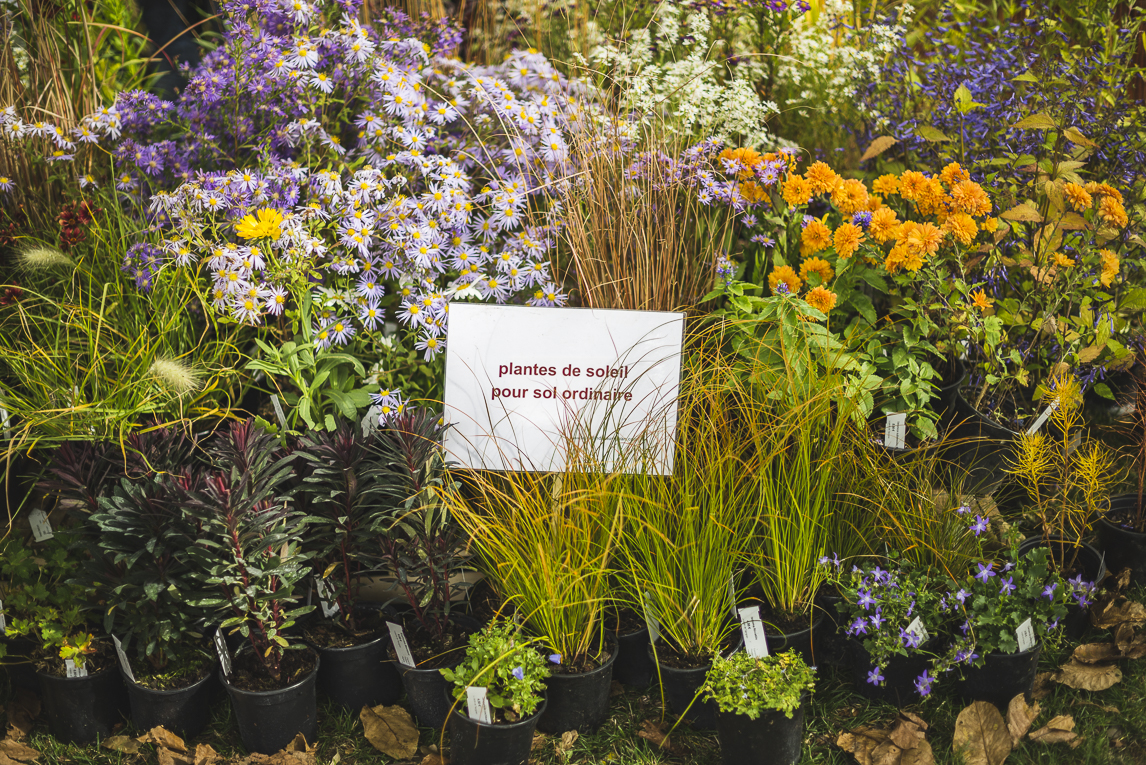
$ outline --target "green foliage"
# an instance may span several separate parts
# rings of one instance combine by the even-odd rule
[[[814,689],[815,681],[814,669],[809,668],[797,652],[790,650],[784,653],[755,659],[744,652],[737,652],[728,657],[716,656],[707,674],[705,683],[701,690],[707,699],[715,702],[722,713],[734,713],[755,720],[765,711],[782,711],[789,719],[802,704],[805,696]]]
[[[494,620],[480,632],[471,636],[465,660],[453,670],[441,669],[441,673],[453,686],[454,698],[464,702],[467,688],[476,686],[485,687],[490,705],[504,716],[506,722],[515,722],[534,713],[541,701],[546,679],[550,674],[548,665],[531,641],[523,637],[517,627],[509,622]]]
[[[376,433],[371,447],[372,457],[379,465],[379,481],[386,487],[369,516],[369,529],[377,538],[367,555],[368,559],[394,573],[415,618],[427,634],[440,641],[448,629],[455,591],[463,586],[450,581],[464,569],[469,553],[465,537],[452,512],[456,486],[448,471],[441,441],[445,429],[438,415],[428,409],[406,409]]]
[[[33,640],[41,650],[57,653],[61,659],[72,659],[82,668],[86,655],[94,650],[91,646],[92,636],[88,629],[83,604],[89,600],[87,589],[70,582],[77,570],[78,560],[68,552],[75,540],[71,535],[57,531],[54,537],[33,549],[14,536],[9,536],[0,541],[0,595],[7,623],[6,636],[24,636]],[[7,645],[0,642],[0,658],[6,658]]]
[[[300,643],[293,643],[285,633],[297,617],[312,610],[312,606],[295,607],[301,596],[301,584],[309,574],[309,553],[300,550],[305,518],[293,507],[288,483],[293,471],[293,457],[281,455],[274,436],[248,421],[236,424],[210,450],[214,468],[190,499],[190,510],[202,521],[197,544],[187,552],[202,585],[217,594],[192,603],[196,607],[212,609],[224,614],[219,628],[236,631],[245,638],[268,678],[279,679],[283,651],[304,648]]]

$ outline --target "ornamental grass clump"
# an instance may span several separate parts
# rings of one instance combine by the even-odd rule
[[[533,715],[542,702],[546,679],[550,674],[551,663],[537,651],[535,641],[523,636],[519,627],[509,622],[494,620],[479,632],[470,636],[465,658],[456,668],[439,670],[444,678],[453,685],[452,692],[457,702],[464,703],[469,687],[485,687],[487,698],[495,713],[494,722],[512,723]]]

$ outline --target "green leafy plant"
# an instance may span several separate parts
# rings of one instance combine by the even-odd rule
[[[380,465],[380,479],[386,487],[385,499],[375,504],[370,517],[370,527],[376,539],[368,555],[370,560],[394,573],[415,619],[424,633],[440,644],[449,628],[456,593],[466,586],[454,580],[464,569],[469,557],[465,536],[453,514],[456,485],[448,470],[441,442],[444,429],[437,414],[428,409],[405,409],[376,434],[372,448]]]
[[[58,531],[55,536],[33,549],[16,536],[9,536],[0,541],[0,598],[7,623],[6,636],[26,636],[33,640],[39,649],[64,659],[73,658],[81,667],[92,638],[82,604],[88,601],[88,591],[81,586],[71,583],[79,564],[76,556],[69,551],[75,541],[73,535]],[[23,661],[24,657],[9,655],[7,642],[0,641],[0,658],[6,662]]]
[[[797,652],[791,651],[760,658],[751,657],[745,652],[737,652],[728,657],[717,656],[707,674],[702,691],[706,698],[716,703],[722,713],[734,713],[755,720],[764,712],[772,710],[782,711],[789,719],[802,704],[806,695],[813,691],[815,683],[814,672]]]
[[[519,628],[510,622],[494,620],[480,632],[470,636],[465,659],[457,668],[438,670],[453,687],[453,696],[460,701],[466,698],[466,689],[475,686],[485,687],[490,705],[499,712],[505,722],[515,722],[534,713],[541,702],[546,679],[550,674],[549,666],[530,640],[522,636]]]
[[[302,583],[309,574],[309,554],[300,549],[305,519],[292,503],[288,482],[293,470],[293,458],[283,456],[273,435],[249,421],[235,424],[209,449],[214,467],[190,500],[192,511],[199,517],[202,525],[197,544],[187,552],[204,587],[218,594],[192,603],[224,614],[218,628],[241,634],[266,678],[280,680],[284,651],[304,648],[285,633],[298,617],[312,610],[312,606],[297,607]]]

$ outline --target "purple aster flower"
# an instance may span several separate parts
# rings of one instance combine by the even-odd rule
[[[872,219],[872,213],[866,210],[862,210],[855,213],[852,217],[852,223],[866,231],[869,227]]]

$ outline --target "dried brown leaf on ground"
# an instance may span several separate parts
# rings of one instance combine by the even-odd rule
[[[615,680],[611,682],[609,698],[611,698],[625,694],[625,688],[623,684]]]
[[[1121,714],[1119,708],[1111,705],[1105,705],[1083,699],[1076,699],[1071,703],[1075,703],[1087,706],[1091,706],[1112,714]]]
[[[1123,658],[1136,659],[1146,656],[1146,633],[1138,633],[1132,624],[1121,624],[1115,630],[1115,643],[1122,654]]]
[[[1028,704],[1023,694],[1018,694],[1008,703],[1007,724],[1013,745],[1021,741],[1030,729],[1033,722],[1037,717],[1040,711],[1040,705],[1037,701]]]
[[[1104,629],[1108,629],[1124,623],[1139,623],[1146,622],[1146,606],[1122,595],[1114,594],[1108,594],[1091,606],[1090,614],[1092,625]]]
[[[419,764],[420,765],[448,765],[449,761],[440,754],[435,752],[433,753],[426,754]]]
[[[303,734],[299,733],[284,749],[271,755],[259,754],[253,754],[238,761],[233,765],[317,765],[316,758],[317,745],[308,744]]]
[[[934,765],[934,758],[930,743],[924,738],[929,724],[910,712],[901,712],[890,728],[877,728],[869,726],[860,726],[853,730],[841,733],[836,740],[837,746],[853,754],[860,765]]]
[[[135,739],[127,736],[118,735],[107,738],[101,744],[102,747],[110,750],[128,754],[135,754],[141,751],[142,747],[141,743]]]
[[[200,743],[196,745],[195,751],[193,757],[193,765],[220,765],[221,756],[209,745]]]
[[[164,747],[157,747],[156,754],[158,765],[192,765],[192,756],[185,753],[173,751]]]
[[[1115,643],[1091,643],[1078,646],[1074,649],[1071,657],[1075,662],[1090,664],[1111,661],[1122,657],[1122,652]]]
[[[0,742],[0,752],[11,759],[19,762],[32,763],[37,761],[40,756],[40,752],[33,748],[14,739],[5,739]]]
[[[1075,723],[1072,716],[1066,715],[1060,715],[1052,719],[1048,724],[1037,730],[1032,732],[1029,737],[1031,741],[1048,744],[1059,743],[1066,743],[1072,748],[1076,747],[1079,742],[1078,734],[1074,731]]]
[[[161,726],[157,726],[136,739],[142,743],[151,743],[175,752],[183,753],[187,751],[185,743],[180,737]]]
[[[15,698],[6,705],[6,710],[8,723],[7,734],[8,738],[17,740],[26,737],[31,731],[34,719],[40,714],[41,706],[39,698],[35,693],[21,688],[16,693]]]
[[[985,701],[975,701],[960,712],[956,722],[953,743],[954,752],[963,756],[965,765],[1001,765],[1010,753],[1013,747],[1010,731],[999,710],[995,705]]]
[[[549,740],[548,736],[542,733],[535,733],[531,745],[531,751],[537,751],[546,745]]]
[[[571,751],[579,736],[577,730],[572,730],[562,733],[560,741],[556,744],[556,752],[558,759],[562,762],[567,762],[571,755]]]
[[[398,759],[412,758],[417,752],[419,733],[409,713],[403,707],[380,705],[372,708],[364,706],[360,713],[366,738],[379,752]]]
[[[647,719],[641,722],[641,729],[637,732],[638,736],[647,740],[653,746],[674,755],[683,756],[685,752],[668,734],[672,726],[666,721]]]
[[[1031,694],[1032,700],[1040,700],[1048,696],[1052,692],[1057,672],[1039,672],[1036,675]]]
[[[1105,690],[1120,682],[1123,672],[1115,665],[1099,665],[1083,664],[1072,661],[1063,665],[1054,678],[1056,682],[1076,689],[1094,691]]]

